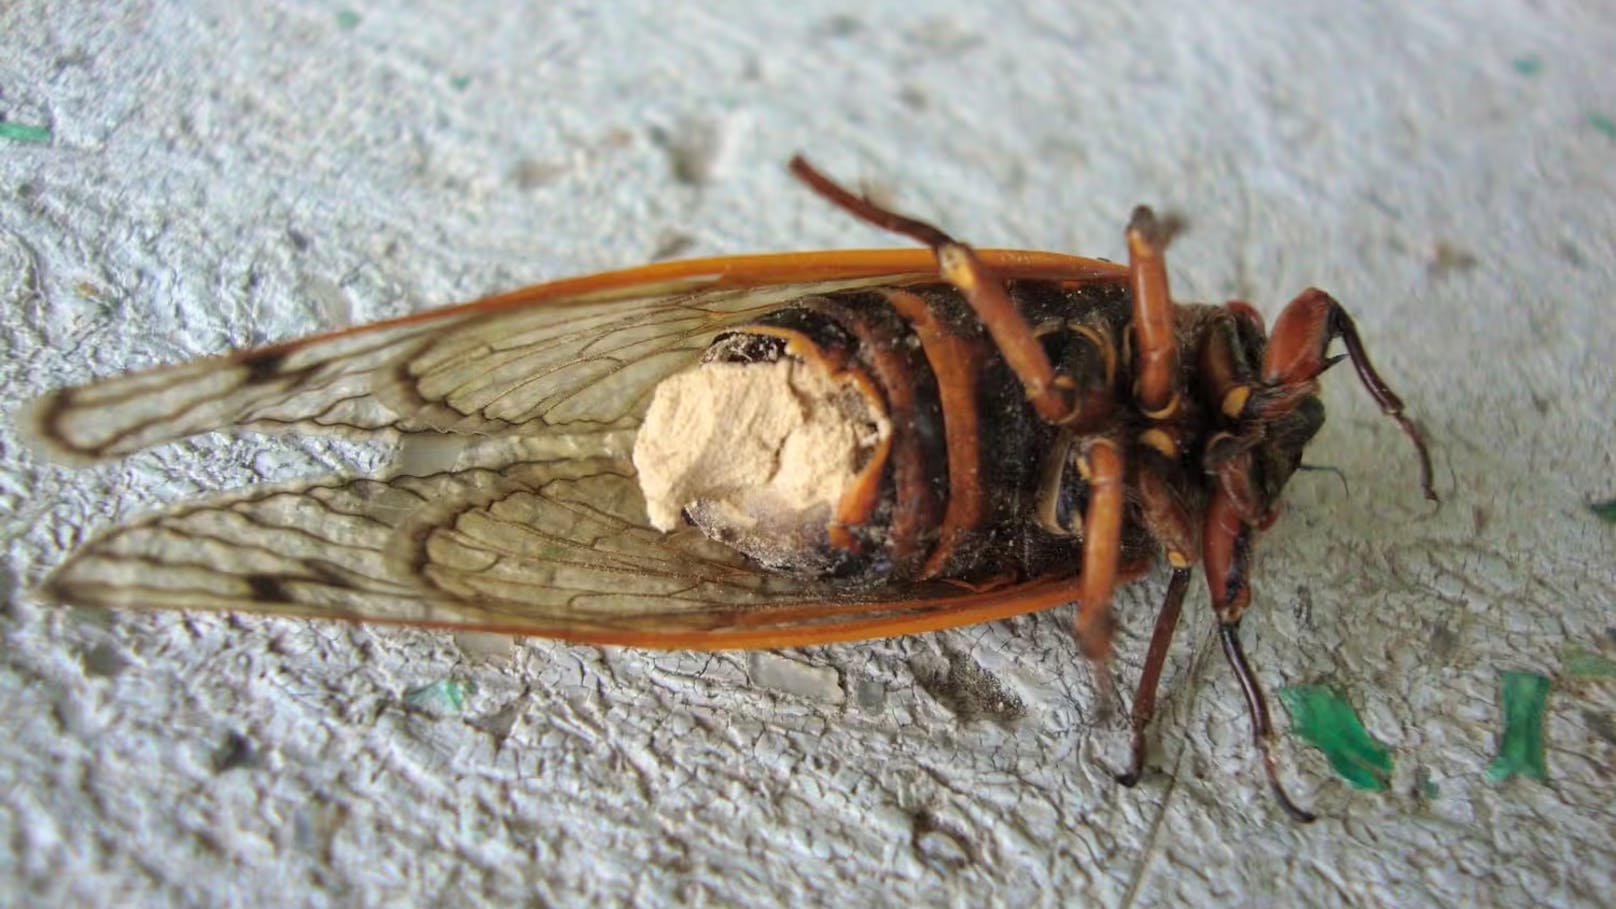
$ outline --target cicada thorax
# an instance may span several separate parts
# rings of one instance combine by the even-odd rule
[[[1078,425],[1052,426],[1029,406],[1024,388],[957,289],[941,282],[804,297],[717,337],[702,357],[703,365],[793,367],[829,378],[832,393],[796,391],[796,404],[807,411],[832,407],[845,419],[872,431],[831,460],[845,463],[833,495],[800,508],[777,509],[773,495],[734,492],[711,476],[727,468],[709,454],[685,473],[708,472],[705,493],[680,505],[683,519],[776,571],[824,576],[854,587],[934,578],[991,584],[1076,571],[1088,488],[1074,460],[1085,432],[1130,437],[1141,418],[1130,405],[1127,342],[1132,305],[1121,282],[1062,283],[1026,280],[1009,284],[1011,297],[1062,374],[1074,381],[1089,413]],[[1130,505],[1123,532],[1123,555],[1130,560],[1156,551],[1136,506]],[[641,436],[680,433],[659,413],[661,389]],[[758,419],[741,414],[752,402],[725,397],[718,408],[733,408],[735,421]],[[657,470],[636,452],[644,483]]]

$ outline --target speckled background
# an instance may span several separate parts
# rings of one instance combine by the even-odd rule
[[[0,5],[0,113],[49,137],[0,139],[0,371],[9,403],[65,383],[666,256],[888,244],[792,184],[781,165],[797,149],[976,242],[1120,257],[1122,220],[1142,200],[1187,218],[1170,260],[1178,297],[1249,298],[1270,314],[1309,283],[1330,289],[1353,310],[1379,365],[1430,432],[1445,508],[1423,505],[1404,441],[1344,372],[1327,382],[1331,420],[1309,456],[1343,472],[1300,475],[1285,519],[1262,541],[1247,645],[1268,687],[1323,680],[1340,688],[1398,760],[1391,792],[1352,791],[1314,751],[1289,740],[1280,757],[1293,790],[1324,817],[1307,828],[1290,823],[1264,791],[1238,691],[1221,663],[1198,585],[1167,674],[1150,777],[1133,792],[1112,784],[1127,735],[1096,716],[1093,685],[1068,636],[1069,610],[914,638],[769,654],[654,653],[296,621],[49,609],[26,592],[86,534],[165,503],[217,488],[383,464],[388,452],[326,443],[205,437],[83,472],[42,463],[0,427],[6,602],[0,621],[0,903],[37,906],[600,904],[1595,905],[1607,900],[1616,866],[1616,692],[1610,682],[1560,680],[1548,703],[1549,781],[1489,782],[1502,669],[1560,674],[1568,647],[1612,651],[1616,534],[1585,506],[1616,495],[1613,462],[1616,195],[1616,15],[1603,3],[1364,4],[1091,2],[1006,9],[971,3],[620,4],[20,3]],[[1158,577],[1123,590],[1120,671],[1132,682],[1164,582]],[[460,706],[418,689],[447,681],[472,690]]]

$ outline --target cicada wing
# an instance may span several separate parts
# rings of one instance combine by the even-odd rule
[[[339,431],[361,435],[384,431],[401,419],[371,393],[372,381],[406,356],[431,328],[417,324],[397,324],[192,361],[97,381],[83,386],[58,389],[26,405],[17,422],[42,451],[68,463],[85,463],[124,456],[154,445],[234,425],[267,430]],[[460,315],[438,323],[438,329],[465,320]]]
[[[483,300],[248,351],[130,374],[54,392],[27,405],[19,423],[41,449],[67,462],[84,463],[123,456],[147,447],[209,431],[232,428],[369,437],[393,437],[430,431],[490,434],[518,426],[527,432],[631,427],[650,387],[689,360],[717,332],[797,297],[879,284],[937,280],[931,252],[917,249],[840,251],[748,256],[666,263],[540,285]],[[979,256],[1001,279],[1122,280],[1127,270],[1111,263],[1032,251],[979,250]]]
[[[373,398],[394,413],[407,416],[397,428],[406,431],[428,430],[493,435],[507,430],[583,432],[634,427],[656,384],[690,364],[719,332],[805,294],[800,285],[763,290],[711,291],[667,297],[593,303],[567,303],[498,310],[430,334],[372,380]]]
[[[718,332],[801,296],[881,282],[881,278],[739,287],[704,287],[717,281],[711,276],[626,284],[607,291],[567,293],[567,282],[537,287],[503,297],[253,350],[150,370],[56,391],[31,403],[20,422],[44,450],[64,460],[81,463],[122,456],[158,444],[218,429],[335,434],[353,437],[385,437],[432,432],[492,434],[515,428],[528,432],[632,428],[657,382],[691,362]]]
[[[534,507],[565,490],[583,489],[605,496],[613,509],[638,492],[625,463],[608,459],[566,458],[382,480],[340,477],[296,485],[260,488],[172,509],[114,529],[79,549],[44,585],[50,597],[76,605],[246,611],[280,615],[522,630],[537,617],[560,622],[588,613],[591,595],[666,592],[666,577],[680,544],[655,540],[653,530],[632,528],[605,511],[592,514],[569,501]],[[709,555],[729,559],[719,547]]]
[[[666,535],[648,526],[642,498],[630,464],[621,459],[560,457],[381,480],[347,478],[249,491],[152,516],[111,531],[81,548],[45,585],[46,594],[65,603],[105,607],[200,609],[478,629],[590,642],[705,649],[794,645],[875,637],[969,623],[1051,606],[1070,598],[1070,582],[1055,580],[984,594],[945,585],[849,593],[821,581],[772,575],[691,529]]]

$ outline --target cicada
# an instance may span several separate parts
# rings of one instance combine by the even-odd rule
[[[1012,616],[1075,601],[1077,649],[1102,668],[1111,650],[1113,589],[1164,557],[1172,573],[1131,710],[1133,756],[1121,782],[1138,780],[1160,675],[1195,565],[1203,565],[1226,657],[1241,682],[1271,787],[1287,811],[1304,818],[1277,781],[1267,707],[1236,634],[1249,600],[1253,540],[1275,520],[1283,489],[1324,418],[1317,384],[1338,338],[1365,388],[1415,445],[1425,496],[1434,499],[1429,454],[1402,403],[1373,369],[1349,314],[1324,291],[1304,290],[1268,329],[1251,305],[1176,305],[1169,296],[1162,225],[1142,206],[1127,225],[1128,264],[1049,253],[971,248],[931,225],[896,214],[832,182],[799,157],[790,169],[816,193],[859,219],[920,242],[926,249],[794,253],[684,261],[550,283],[458,306],[58,390],[32,403],[25,420],[40,447],[68,462],[98,462],[199,433],[231,428],[403,441],[460,437],[465,451],[441,468],[400,467],[380,478],[344,477],[243,491],[172,509],[110,530],[78,550],[42,587],[47,597],[73,605],[218,610],[493,631],[607,645],[687,649],[776,648],[912,634]]]

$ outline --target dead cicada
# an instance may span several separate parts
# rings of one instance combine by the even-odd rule
[[[1125,783],[1138,779],[1159,676],[1195,563],[1204,563],[1226,655],[1242,683],[1272,787],[1290,813],[1306,817],[1280,789],[1269,747],[1269,716],[1235,632],[1249,598],[1246,569],[1254,537],[1274,519],[1282,490],[1324,417],[1316,382],[1338,337],[1365,387],[1416,445],[1426,497],[1433,497],[1429,459],[1419,434],[1367,358],[1351,318],[1328,294],[1310,288],[1283,310],[1270,335],[1249,305],[1175,305],[1168,296],[1163,235],[1148,209],[1137,209],[1127,231],[1129,266],[1050,253],[970,249],[932,226],[896,215],[842,189],[797,158],[791,169],[817,193],[861,219],[925,243],[925,250],[843,251],[702,259],[566,280],[450,308],[57,391],[32,404],[26,420],[42,448],[76,463],[109,458],[224,427],[382,438],[473,437],[452,467],[248,490],[115,527],[81,549],[45,583],[46,595],[72,605],[224,610],[487,630],[584,642],[662,648],[772,648],[893,636],[980,622],[1079,601],[1075,629],[1082,654],[1103,664],[1110,650],[1112,589],[1164,554],[1173,572],[1131,712],[1135,744]]]

